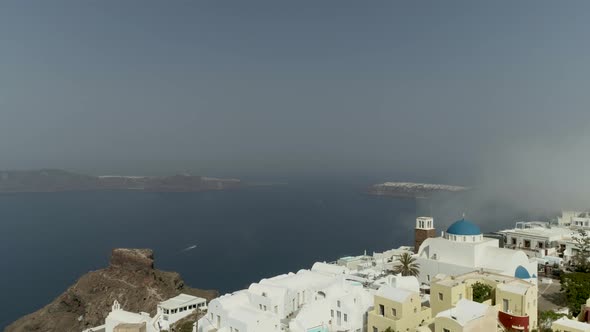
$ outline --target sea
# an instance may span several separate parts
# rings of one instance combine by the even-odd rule
[[[219,290],[222,294],[245,288],[263,278],[310,268],[315,261],[333,261],[340,257],[382,251],[404,245],[412,245],[416,214],[429,214],[423,209],[431,209],[430,203],[417,200],[372,196],[365,193],[366,185],[333,183],[303,184],[283,184],[258,186],[234,190],[185,193],[115,192],[77,192],[0,194],[0,265],[0,291],[2,302],[0,313],[0,329],[22,316],[43,307],[64,291],[86,272],[107,267],[111,250],[118,247],[151,248],[155,251],[156,268],[180,273],[186,284],[196,288]],[[438,225],[449,224],[453,220],[442,220]]]

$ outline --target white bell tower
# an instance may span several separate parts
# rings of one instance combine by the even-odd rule
[[[418,217],[416,220],[416,225],[415,229],[419,229],[426,230],[434,229],[434,222],[432,217]]]
[[[415,234],[414,253],[418,253],[420,247],[425,240],[429,238],[434,238],[436,231],[434,227],[434,222],[432,217],[427,217],[423,216],[416,219]]]
[[[117,311],[121,310],[121,308],[120,303],[116,300],[115,300],[112,307],[112,311]]]

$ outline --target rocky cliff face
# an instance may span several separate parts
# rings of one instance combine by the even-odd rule
[[[104,324],[104,320],[109,313],[114,300],[119,301],[124,309],[133,312],[148,312],[154,316],[156,309],[157,303],[182,293],[203,297],[210,300],[219,294],[215,291],[194,289],[186,286],[178,273],[161,271],[154,268],[154,259],[153,252],[148,249],[113,249],[109,267],[101,270],[90,272],[81,277],[77,282],[52,302],[43,308],[16,321],[6,328],[4,332],[78,332],[88,328]]]

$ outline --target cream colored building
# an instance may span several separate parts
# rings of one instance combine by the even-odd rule
[[[551,329],[555,332],[590,332],[590,324],[585,323],[563,317],[553,322]]]
[[[479,303],[464,299],[457,302],[456,306],[450,309],[442,311],[436,315],[434,322],[435,328],[435,332],[496,332],[498,329],[497,317],[498,313],[496,308],[487,304]]]
[[[367,331],[372,332],[383,332],[389,327],[395,332],[400,332],[413,331],[420,326],[428,325],[431,321],[431,309],[427,307],[422,307],[421,301],[419,293],[409,290],[401,288],[395,288],[389,285],[385,285],[380,287],[375,295],[374,304],[374,309],[368,313]]]
[[[493,273],[477,271],[457,276],[449,276],[439,275],[431,282],[430,297],[430,304],[433,316],[457,306],[458,302],[464,299],[473,300],[473,285],[478,282],[492,286],[491,297],[483,303],[494,306],[498,311],[498,320],[508,329],[526,329],[530,331],[537,328],[537,287],[534,283],[517,278]]]

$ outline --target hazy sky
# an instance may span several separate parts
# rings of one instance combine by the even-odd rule
[[[547,157],[560,166],[563,157],[582,157],[590,151],[586,133],[590,112],[590,2],[586,1],[111,1],[14,1],[0,1],[0,169],[55,167],[97,173],[131,173],[192,171],[197,173],[237,175],[270,171],[278,174],[339,171],[347,173],[412,174],[422,178],[445,176],[459,182],[480,174],[495,176],[508,172],[530,173],[528,167],[545,176],[538,167]],[[567,171],[584,177],[585,167]]]

